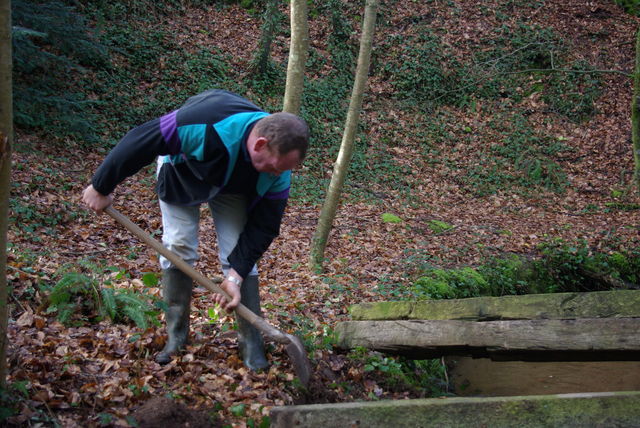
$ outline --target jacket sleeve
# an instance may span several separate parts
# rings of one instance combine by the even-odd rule
[[[118,184],[128,177],[133,175],[145,166],[151,163],[159,155],[169,154],[171,150],[160,129],[160,119],[155,119],[131,130],[112,150],[104,160],[97,170],[92,179],[93,187],[100,193],[104,195],[110,194]]]
[[[285,191],[265,194],[256,204],[249,213],[248,220],[235,248],[228,257],[229,262],[231,266],[238,274],[244,278],[248,275],[254,265],[268,248],[273,240],[279,235],[281,222],[285,211],[288,195],[288,187]]]

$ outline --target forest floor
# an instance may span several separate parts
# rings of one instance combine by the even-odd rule
[[[112,274],[83,267],[83,273],[122,288],[145,289],[151,295],[160,296],[159,285],[142,285],[142,273],[158,271],[157,255],[104,215],[89,214],[80,203],[81,192],[105,154],[74,149],[60,156],[59,150],[20,130],[16,145],[32,149],[15,152],[12,179],[20,224],[12,224],[9,231],[8,276],[11,285],[8,360],[9,384],[23,383],[27,397],[9,423],[20,426],[55,420],[63,426],[128,426],[134,417],[141,426],[162,426],[161,418],[172,420],[171,426],[207,426],[207,412],[213,412],[218,425],[259,426],[271,407],[299,403],[428,397],[431,391],[395,385],[378,372],[365,370],[361,361],[331,347],[327,334],[338,321],[349,319],[348,309],[351,304],[389,299],[391,288],[411,284],[416,267],[410,259],[418,254],[441,266],[479,265],[486,257],[514,253],[534,256],[539,243],[555,238],[573,242],[584,239],[593,250],[608,248],[614,240],[620,248],[638,245],[640,218],[638,191],[630,186],[633,169],[630,120],[631,77],[609,72],[603,75],[603,92],[596,102],[597,113],[588,122],[548,121],[546,130],[572,147],[571,153],[560,161],[571,183],[564,193],[534,193],[500,192],[486,196],[473,196],[461,185],[455,172],[415,155],[414,116],[393,108],[388,81],[372,76],[362,115],[372,147],[389,135],[384,131],[389,117],[408,126],[394,135],[393,159],[413,172],[405,178],[414,195],[409,203],[398,191],[372,186],[370,200],[348,198],[339,207],[327,247],[325,271],[317,274],[306,267],[311,240],[321,207],[291,201],[280,234],[260,262],[263,314],[275,327],[305,335],[316,376],[313,387],[305,393],[297,387],[291,364],[281,345],[268,345],[269,369],[259,374],[246,370],[239,359],[232,317],[225,313],[213,316],[210,292],[198,287],[193,294],[191,342],[184,353],[164,367],[154,362],[153,357],[164,345],[164,328],[140,328],[105,321],[69,327],[59,322],[54,313],[47,313],[41,283],[56,283],[62,267],[79,269],[85,261],[118,268]],[[513,16],[550,27],[572,38],[580,53],[603,69],[633,70],[636,20],[609,1],[556,1],[536,9],[523,9],[531,16]],[[187,44],[217,47],[233,54],[240,66],[247,63],[259,36],[259,18],[234,5],[225,8],[199,9],[167,21]],[[442,2],[399,2],[385,8],[386,31],[411,32],[414,16],[430,17],[432,25],[450,28],[443,42],[464,54],[474,49],[473,41],[492,29],[495,22],[475,4],[499,3],[459,1],[460,13],[453,15]],[[114,206],[157,237],[161,227],[151,168],[118,186]],[[448,152],[456,165],[472,165],[476,148],[496,141],[467,137],[464,129],[480,129],[487,118],[451,109],[455,141],[442,142],[439,150]],[[218,275],[214,225],[206,214],[201,225],[201,257],[195,268],[211,277]],[[533,121],[546,115],[544,102],[534,96],[522,100]],[[311,25],[311,44],[321,49],[327,27]],[[437,234],[428,225],[434,219],[454,226]],[[284,38],[274,45],[274,55],[286,56]],[[402,223],[383,222],[384,212],[399,216]],[[326,159],[327,174],[332,160]]]

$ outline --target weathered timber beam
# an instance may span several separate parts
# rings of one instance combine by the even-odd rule
[[[527,428],[550,427],[579,428],[612,427],[640,427],[640,392],[618,392],[531,396],[479,398],[461,398],[457,397],[407,400],[388,400],[365,402],[274,407],[271,411],[271,428],[305,427],[310,428],[342,427],[395,428],[437,428],[475,428],[480,427],[503,428],[512,427]]]
[[[477,322],[450,320],[350,321],[337,323],[338,346],[344,349],[362,347],[387,353],[414,356],[433,357],[453,354],[483,356],[490,354],[535,354],[537,359],[544,359],[542,354],[550,354],[550,359],[567,360],[561,353],[584,353],[593,354],[594,359],[599,359],[608,353],[615,355],[616,360],[621,353],[623,359],[637,359],[640,354],[640,318],[590,318],[574,320],[526,320]]]
[[[611,291],[576,293],[557,293],[494,297],[483,297],[462,299],[364,303],[351,306],[349,310],[352,320],[399,320],[403,319],[442,320],[494,320],[525,319],[564,319],[618,317],[640,317],[640,290]]]

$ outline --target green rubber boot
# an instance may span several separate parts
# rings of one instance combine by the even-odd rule
[[[265,356],[264,345],[263,338],[259,330],[253,327],[249,322],[238,316],[236,318],[238,326],[238,339],[240,354],[245,366],[250,369],[255,371],[267,368],[269,365]],[[243,282],[241,286],[241,303],[258,315],[261,315],[259,291],[258,288],[258,276],[248,276]]]
[[[174,355],[183,348],[187,341],[189,332],[190,305],[192,290],[192,281],[190,277],[178,269],[174,268],[163,270],[163,298],[168,307],[165,314],[168,337],[167,343],[164,348],[155,358],[156,362],[163,365],[169,363]]]

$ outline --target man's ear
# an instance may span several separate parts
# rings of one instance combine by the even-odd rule
[[[265,137],[258,137],[255,142],[254,146],[254,150],[256,151],[260,151],[264,148],[267,148],[269,140]]]

